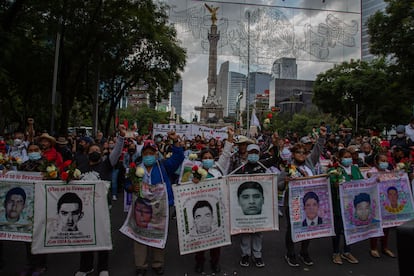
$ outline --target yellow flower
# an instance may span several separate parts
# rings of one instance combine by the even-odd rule
[[[198,155],[194,153],[191,153],[188,158],[191,160],[196,160],[198,157]]]
[[[135,173],[136,176],[139,177],[143,177],[145,173],[144,169],[141,167],[137,167]]]
[[[23,163],[22,159],[18,157],[16,159],[17,164],[19,164],[19,165]]]
[[[268,118],[267,117],[264,121],[265,124],[270,124],[270,119]]]
[[[396,166],[398,170],[404,170],[405,166],[405,164],[401,162],[399,164],[398,162]]]
[[[52,171],[48,172],[50,177],[53,178],[57,178],[58,173],[57,173],[56,169],[55,171]]]
[[[203,178],[205,178],[207,175],[208,174],[207,171],[200,167],[197,171],[202,177]]]

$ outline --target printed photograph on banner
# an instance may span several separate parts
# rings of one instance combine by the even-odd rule
[[[5,240],[30,241],[31,240],[33,225],[34,186],[34,184],[32,183],[16,180],[0,180],[0,239]]]
[[[229,190],[230,216],[231,234],[260,232],[265,231],[278,230],[278,214],[277,210],[278,206],[277,199],[278,199],[276,179],[276,175],[272,174],[256,174],[258,175],[228,176],[227,178]]]
[[[226,188],[224,179],[213,179],[203,181],[197,184],[191,183],[173,186],[177,217],[177,224],[180,250],[180,254],[185,254],[205,250],[230,244],[230,230],[228,222],[228,206],[226,203],[227,198]]]
[[[134,193],[132,196],[132,200],[128,215],[120,231],[129,237],[141,243],[158,248],[164,248],[167,236],[168,224],[168,202],[166,189],[163,183],[152,185],[142,182],[142,191],[139,193]]]
[[[341,209],[343,219],[346,243],[350,244],[373,237],[383,236],[381,221],[380,204],[378,193],[378,187],[377,178],[370,178],[341,183],[340,187]]]
[[[83,185],[45,185],[46,193],[45,201],[46,203],[46,214],[45,243],[45,247],[51,247],[67,245],[92,245],[96,243],[95,212],[94,199],[95,189],[95,185],[91,184],[85,184]]]
[[[334,235],[333,216],[331,195],[329,182],[326,176],[321,177],[303,178],[294,179],[289,182],[289,207],[292,232],[292,241],[297,242],[303,240],[330,236]]]
[[[413,199],[410,187],[410,183],[407,174],[398,174],[390,172],[392,173],[378,174],[379,184],[378,186],[379,190],[379,196],[381,211],[382,225],[384,228],[398,226],[414,218]]]
[[[132,193],[131,193],[124,191],[124,201],[123,199],[124,212],[128,213],[129,210],[132,203]]]
[[[184,160],[181,166],[180,176],[179,179],[178,183],[182,183],[191,182],[193,177],[192,169],[195,165],[199,167],[203,167],[202,166],[200,161],[193,160],[189,160],[187,159],[185,160]]]

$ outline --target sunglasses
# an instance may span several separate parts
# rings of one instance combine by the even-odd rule
[[[306,151],[295,151],[296,154],[306,154]]]

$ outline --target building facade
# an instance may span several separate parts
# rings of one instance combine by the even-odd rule
[[[182,104],[183,86],[183,82],[184,81],[180,80],[174,85],[173,90],[171,93],[171,107],[174,107],[175,111],[178,116],[182,116]]]

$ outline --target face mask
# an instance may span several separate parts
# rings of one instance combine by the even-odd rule
[[[399,138],[403,138],[404,136],[404,134],[402,133],[398,133],[397,136]]]
[[[114,148],[114,144],[109,144],[109,149],[113,149]]]
[[[379,164],[378,165],[381,170],[386,170],[387,169],[389,165],[388,162],[379,162]]]
[[[259,155],[257,154],[248,154],[247,158],[250,163],[257,163],[259,159]]]
[[[89,154],[89,160],[93,162],[96,162],[100,160],[101,156],[102,155],[98,152],[93,152]]]
[[[186,144],[186,147],[189,148],[190,146],[190,144]]]
[[[352,158],[342,158],[341,160],[341,164],[346,167],[349,167],[352,163]]]
[[[32,153],[28,153],[28,157],[30,161],[31,160],[33,161],[41,159],[41,153],[39,152],[30,152]]]
[[[84,146],[79,144],[78,147],[78,149],[81,153],[84,149]]]
[[[214,160],[212,159],[203,159],[202,162],[203,167],[207,169],[210,169],[214,164]]]
[[[156,138],[156,142],[158,143],[162,141],[162,139],[160,138]]]
[[[137,151],[135,149],[131,149],[129,150],[128,151],[129,154],[133,154]]]
[[[144,156],[142,159],[144,165],[147,166],[152,166],[156,161],[156,159],[154,155],[147,155],[149,156]]]

